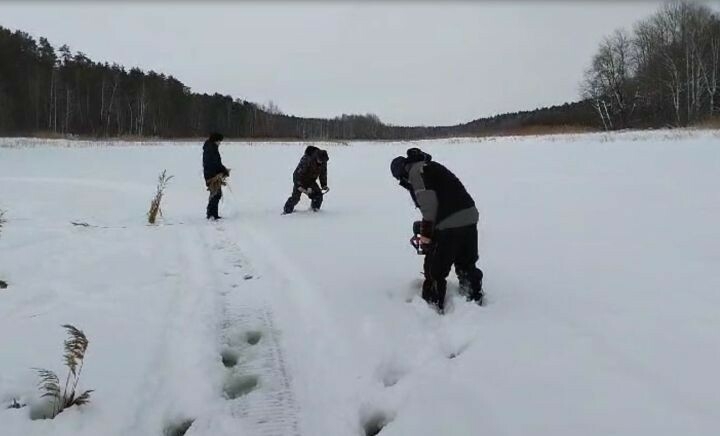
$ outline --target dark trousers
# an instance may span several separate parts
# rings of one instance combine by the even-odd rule
[[[424,269],[425,278],[422,295],[427,302],[436,306],[443,311],[447,284],[446,279],[454,265],[460,284],[461,291],[467,294],[468,298],[479,301],[482,297],[482,284],[483,272],[475,266],[478,259],[478,239],[477,224],[450,229],[435,231],[432,240],[431,248],[425,256]]]
[[[222,189],[218,188],[216,192],[212,192],[209,194],[209,198],[206,213],[206,218],[218,218],[219,216],[218,211],[219,203],[222,197]]]
[[[301,187],[305,189],[312,188],[312,193],[308,196],[311,201],[311,208],[317,211],[321,207],[323,200],[323,195],[317,183],[314,183],[308,186],[303,186],[296,184],[294,184],[291,196],[287,200],[284,206],[284,213],[292,213],[295,207],[300,201],[302,192],[298,189]]]

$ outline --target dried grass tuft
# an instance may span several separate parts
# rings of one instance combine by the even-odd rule
[[[2,209],[0,209],[0,236],[2,233],[2,229],[3,225],[8,221],[5,218],[6,211]],[[0,280],[0,289],[5,289],[8,287],[7,282]]]
[[[38,386],[43,398],[50,398],[50,415],[44,417],[52,419],[68,407],[84,405],[90,402],[90,396],[93,390],[86,390],[78,394],[77,389],[80,378],[89,341],[84,332],[71,325],[67,324],[62,326],[67,330],[68,336],[64,343],[64,363],[68,370],[65,385],[61,390],[59,378],[55,372],[45,369],[35,368],[40,378]]]
[[[586,126],[578,125],[540,125],[536,124],[534,125],[519,126],[505,129],[499,131],[491,132],[484,136],[540,136],[551,135],[574,134],[590,133],[598,131],[598,129]]]
[[[158,178],[155,196],[151,202],[151,205],[147,215],[149,224],[155,224],[158,216],[162,217],[161,203],[164,192],[169,182],[174,176],[166,174],[166,169],[160,174]]]
[[[720,115],[716,115],[711,117],[708,117],[701,121],[696,124],[696,127],[702,129],[720,129]]]

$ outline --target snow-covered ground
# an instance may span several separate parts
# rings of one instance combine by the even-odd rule
[[[0,435],[163,435],[194,420],[186,435],[248,435],[359,436],[383,425],[380,435],[444,436],[717,435],[720,428],[720,135],[713,131],[604,134],[545,137],[466,139],[404,143],[329,145],[331,191],[320,214],[309,213],[305,198],[294,216],[279,215],[291,187],[290,175],[306,144],[224,144],[220,150],[233,175],[220,210],[227,219],[217,223],[205,222],[200,143],[107,146],[103,143],[0,139],[0,209],[6,209],[7,222],[0,230],[0,278],[10,285],[0,291]],[[448,314],[438,316],[419,298],[421,260],[407,243],[417,213],[408,195],[389,177],[389,160],[411,146],[420,146],[462,178],[481,210],[480,267],[485,271],[486,307],[463,301],[452,286]],[[83,329],[90,341],[79,389],[95,389],[90,405],[66,410],[53,420],[30,420],[39,403],[33,366],[53,369],[63,376],[62,351],[66,322]],[[146,226],[145,216],[159,171],[174,175],[163,203],[164,219],[156,226]],[[28,407],[6,409],[14,399]]]

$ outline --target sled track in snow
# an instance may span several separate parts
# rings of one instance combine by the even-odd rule
[[[235,380],[241,390],[252,390],[246,393],[226,391],[226,395],[239,395],[228,400],[232,402],[231,410],[234,417],[242,419],[246,426],[252,430],[251,434],[266,436],[300,436],[294,395],[291,387],[290,378],[285,365],[284,357],[277,338],[270,309],[259,310],[255,307],[234,308],[233,313],[239,315],[226,318],[230,325],[225,331],[224,340],[229,344],[237,343],[237,337],[233,338],[233,333],[237,334],[236,328],[244,326],[253,326],[249,333],[241,336],[245,341],[252,342],[257,338],[258,342],[254,345],[247,343],[246,348],[252,348],[252,352],[238,355],[238,363],[229,369],[229,377],[226,383],[226,389]],[[258,332],[261,336],[252,336]]]
[[[215,228],[217,245],[220,250],[218,264],[231,267],[232,271],[224,271],[224,277],[227,281],[223,295],[223,311],[220,323],[220,338],[222,345],[222,358],[227,372],[224,385],[224,394],[228,400],[232,416],[242,421],[249,434],[260,436],[300,436],[300,426],[298,420],[297,405],[293,391],[291,377],[287,367],[271,307],[263,297],[263,283],[236,243],[226,236],[224,227],[220,226]]]

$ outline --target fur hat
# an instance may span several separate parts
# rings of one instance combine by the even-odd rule
[[[211,133],[208,140],[212,142],[219,142],[223,140],[224,138],[224,136],[220,133],[216,132],[212,132],[214,133]]]

